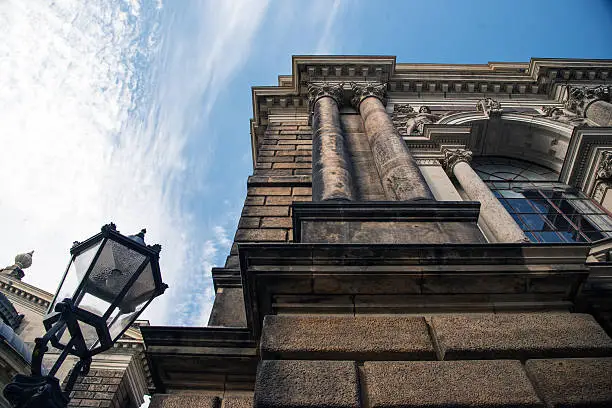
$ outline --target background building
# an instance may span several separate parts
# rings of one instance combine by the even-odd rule
[[[25,274],[24,270],[32,264],[32,252],[17,255],[14,264],[0,270],[0,357],[0,389],[10,382],[16,373],[30,374],[31,355],[35,338],[44,336],[45,330],[42,322],[54,295],[21,281]],[[141,406],[144,401],[144,397],[152,383],[145,357],[143,341],[138,326],[148,325],[148,321],[137,321],[136,327],[130,328],[111,350],[93,357],[91,369],[87,375],[77,379],[69,406],[75,407],[82,406],[92,407],[135,408]],[[69,356],[56,375],[62,382],[76,361],[75,357]],[[57,354],[51,351],[44,356],[48,366],[52,366]],[[11,407],[0,393],[0,407]]]

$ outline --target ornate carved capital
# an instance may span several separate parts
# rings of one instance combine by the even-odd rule
[[[491,98],[485,98],[479,100],[476,107],[477,111],[484,112],[488,117],[495,116],[500,116],[503,112],[502,108],[501,103]]]
[[[385,106],[387,101],[386,98],[386,93],[387,83],[369,83],[363,84],[351,83],[351,88],[353,92],[353,96],[351,100],[352,105],[358,110],[360,104],[365,98],[370,97],[375,97],[381,101]]]
[[[469,150],[465,149],[452,149],[444,148],[443,151],[444,157],[442,160],[442,165],[447,173],[451,176],[453,171],[454,166],[460,162],[464,162],[468,163],[471,161],[473,153]]]
[[[585,117],[587,109],[591,103],[600,100],[610,102],[611,98],[610,86],[599,86],[568,86],[565,102],[565,107],[570,111]]]
[[[309,83],[308,86],[308,95],[310,106],[313,107],[317,100],[324,97],[329,97],[333,99],[341,107],[343,100],[343,83],[325,83],[321,84]]]

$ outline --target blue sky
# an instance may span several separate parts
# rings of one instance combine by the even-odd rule
[[[556,1],[405,0],[401,1],[284,0],[251,2],[235,0],[104,0],[80,1],[10,0],[0,3],[0,129],[4,155],[0,163],[3,193],[0,199],[0,223],[4,229],[0,244],[0,262],[10,263],[14,254],[35,248],[34,264],[27,272],[26,281],[53,292],[67,261],[71,242],[92,235],[103,224],[113,220],[127,234],[148,227],[147,241],[162,243],[162,272],[171,289],[145,314],[154,324],[205,325],[213,298],[210,267],[222,264],[229,249],[246,190],[246,177],[252,173],[248,119],[252,117],[251,86],[276,84],[278,74],[290,74],[292,54],[348,54],[397,55],[398,62],[483,63],[490,61],[528,61],[530,57],[612,58],[612,2],[604,0]]]

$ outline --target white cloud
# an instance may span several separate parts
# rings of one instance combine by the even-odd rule
[[[202,243],[192,224],[193,215],[185,211],[184,192],[191,188],[194,176],[185,148],[197,127],[207,120],[207,115],[224,85],[246,61],[252,39],[265,13],[267,2],[246,3],[239,1],[181,2],[181,10],[173,10],[160,1],[152,5],[145,1],[91,1],[65,0],[52,2],[8,0],[0,3],[0,135],[4,155],[0,161],[0,226],[0,263],[9,264],[16,253],[36,249],[33,266],[26,272],[26,281],[50,291],[54,290],[68,260],[68,250],[73,240],[83,239],[95,233],[102,224],[113,220],[124,233],[137,232],[143,225],[148,228],[147,241],[162,243],[162,264],[164,279],[172,287],[146,312],[155,324],[174,323],[171,319],[181,307],[198,321],[210,303],[211,292],[182,301],[185,290],[193,294],[212,291],[207,276],[217,251],[228,246],[229,239],[217,229],[209,232],[219,240]],[[204,148],[202,155],[211,154]]]
[[[336,33],[334,30],[334,24],[336,24],[339,13],[343,3],[339,0],[334,0],[330,7],[328,0],[324,2],[326,6],[323,10],[315,8],[315,12],[325,17],[324,18],[324,25],[315,50],[315,54],[326,55],[332,54],[336,46]]]

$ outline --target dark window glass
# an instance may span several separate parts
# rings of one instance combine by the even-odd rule
[[[476,158],[473,163],[474,168],[491,189],[502,205],[510,212],[517,223],[525,232],[527,237],[533,242],[591,242],[612,236],[612,217],[577,189],[558,182],[558,176],[555,172],[540,166],[514,159],[489,157],[485,158]]]

